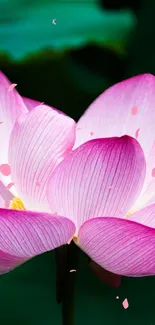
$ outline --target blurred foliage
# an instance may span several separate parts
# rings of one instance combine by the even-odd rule
[[[132,38],[131,37],[130,45],[128,50],[128,54],[127,63],[125,74],[126,77],[147,72],[153,73],[155,75],[155,0],[142,0],[142,4],[141,9],[139,12],[139,16],[137,28],[136,28]]]
[[[126,9],[130,8],[130,9],[134,10],[135,14],[138,11],[141,4],[141,0],[135,0],[137,1],[131,0],[119,0],[115,1],[111,0],[100,0],[101,5],[106,9],[118,9],[116,10],[121,9]]]
[[[128,36],[135,26],[136,19],[132,11],[126,10],[119,12],[104,10],[99,4],[98,0],[51,0],[47,1],[13,0],[9,1],[5,0],[0,0],[0,51],[8,54],[15,59],[21,59],[24,57],[43,49],[52,49],[56,51],[61,51],[79,47],[88,43],[101,44],[118,48],[124,49]],[[52,19],[56,19],[56,25],[52,24]]]

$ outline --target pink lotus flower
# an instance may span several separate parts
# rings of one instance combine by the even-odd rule
[[[129,79],[113,86],[95,100],[76,125],[72,119],[60,112],[48,106],[20,97],[15,89],[8,93],[9,82],[1,73],[0,80],[0,121],[1,137],[0,142],[1,188],[0,231],[0,272],[5,273],[36,255],[55,248],[69,242],[73,238],[77,245],[87,253],[94,261],[107,270],[117,274],[129,276],[155,275],[155,156],[155,112],[154,108],[155,98],[155,77],[147,74]],[[18,197],[11,202],[11,207],[17,209],[26,209],[26,211],[9,209],[4,208],[4,200],[11,200],[13,195]],[[11,182],[15,184],[11,187],[7,184]]]

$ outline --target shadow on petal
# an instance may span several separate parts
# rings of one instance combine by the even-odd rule
[[[115,288],[116,288],[120,287],[121,283],[121,276],[110,272],[106,270],[92,260],[88,258],[88,266],[91,270],[97,277],[100,281],[105,283]]]

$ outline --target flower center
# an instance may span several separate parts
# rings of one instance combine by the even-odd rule
[[[73,239],[73,240],[76,245],[77,241],[77,236],[74,236]]]
[[[20,198],[13,198],[10,202],[9,208],[15,210],[26,210],[24,205]]]

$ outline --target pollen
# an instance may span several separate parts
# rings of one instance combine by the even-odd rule
[[[24,205],[20,198],[13,198],[10,202],[9,207],[10,209],[17,210],[26,210]]]
[[[130,216],[131,215],[137,211],[135,210],[130,210],[125,216],[126,218]]]
[[[74,236],[73,239],[74,243],[76,244],[78,239],[77,236]]]

